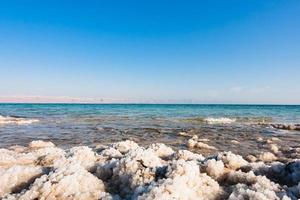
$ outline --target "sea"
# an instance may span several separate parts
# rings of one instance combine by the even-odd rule
[[[285,141],[287,145],[298,145],[300,141],[300,131],[279,130],[270,126],[270,124],[300,124],[300,105],[229,105],[197,104],[14,104],[4,103],[0,105],[0,148],[16,145],[27,145],[30,141],[37,140],[45,140],[50,141],[63,148],[68,148],[73,146],[84,145],[94,147],[98,145],[109,145],[110,143],[129,139],[143,145],[147,145],[153,143],[164,143],[178,149],[185,149],[188,137],[194,135],[209,140],[211,144],[222,150],[232,149],[233,145],[236,151],[248,152],[260,148],[255,142],[258,137],[269,138],[278,137]],[[238,142],[230,143],[234,140]]]

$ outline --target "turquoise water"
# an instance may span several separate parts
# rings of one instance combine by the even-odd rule
[[[151,135],[155,135],[154,139],[163,137],[168,140],[172,140],[171,134],[176,131],[193,129],[202,130],[207,132],[225,129],[230,127],[234,133],[236,127],[240,131],[242,126],[246,130],[254,128],[260,132],[271,132],[264,126],[258,126],[258,124],[279,123],[290,123],[295,124],[300,123],[300,106],[288,105],[196,105],[144,104],[0,104],[0,116],[2,116],[2,120],[7,120],[9,116],[13,119],[35,119],[39,122],[21,124],[13,123],[0,123],[0,146],[5,146],[8,144],[21,144],[36,139],[51,139],[64,145],[81,144],[91,144],[99,141],[106,142],[121,139],[134,138],[139,139],[152,140]]]

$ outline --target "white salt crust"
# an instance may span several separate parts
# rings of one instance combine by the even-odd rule
[[[281,200],[296,199],[300,198],[300,160],[291,160],[285,164],[274,160],[274,154],[270,152],[265,152],[258,156],[258,160],[254,155],[247,156],[247,162],[242,156],[229,152],[220,152],[212,156],[207,157],[185,150],[175,151],[171,148],[163,144],[153,144],[146,147],[141,147],[134,142],[128,140],[112,144],[97,151],[85,146],[80,146],[65,150],[55,147],[54,143],[39,141],[31,142],[28,147],[20,148],[0,149],[0,199],[13,200],[32,200],[36,199],[51,200],[73,199],[77,200],[116,199],[135,199],[148,200],[152,199],[213,200],[224,199],[241,200],[245,199],[258,200]],[[193,140],[199,142],[198,138],[194,137]]]

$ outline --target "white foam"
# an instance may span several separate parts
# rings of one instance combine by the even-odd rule
[[[14,117],[9,116],[5,117],[0,115],[0,125],[11,124],[21,125],[25,125],[35,123],[40,121],[38,119],[34,119]]]
[[[227,118],[223,117],[217,118],[207,117],[209,118],[205,118],[204,121],[209,124],[228,124],[232,123],[236,121],[236,119]]]

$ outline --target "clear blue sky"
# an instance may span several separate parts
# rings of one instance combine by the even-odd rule
[[[156,100],[162,102],[172,101],[178,102],[219,103],[293,103],[300,104],[300,0],[273,0],[199,1],[156,0],[146,1],[114,1],[75,1],[38,0],[0,1],[0,96],[55,96],[126,99]]]

